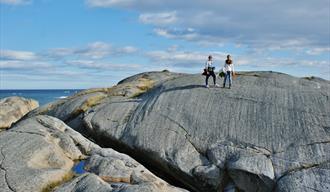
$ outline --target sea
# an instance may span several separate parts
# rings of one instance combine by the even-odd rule
[[[47,90],[44,89],[40,90],[0,90],[0,99],[7,97],[14,96],[29,98],[36,100],[39,102],[39,106],[41,106],[56,100],[62,99],[75,94],[83,90],[81,89],[51,89]]]

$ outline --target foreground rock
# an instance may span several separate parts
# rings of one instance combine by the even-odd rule
[[[8,97],[0,100],[0,130],[8,128],[14,123],[18,120],[20,119],[26,114],[39,106],[38,102],[32,99],[27,99],[22,97],[18,97],[14,96],[15,97]]]
[[[84,191],[88,192],[107,191],[171,191],[178,192],[184,190],[170,186],[165,182],[154,175],[137,162],[128,156],[117,152],[111,149],[101,148],[67,126],[61,121],[55,118],[48,116],[36,116],[19,122],[15,126],[8,130],[0,133],[0,187],[1,191],[49,191],[55,189],[58,191]],[[86,162],[85,167],[86,173],[80,176],[72,173],[74,163],[84,159]]]
[[[203,87],[203,77],[199,75],[192,75],[172,74],[168,72],[158,73],[152,73],[140,74],[127,79],[114,88],[110,88],[102,100],[81,110],[76,106],[86,106],[82,104],[89,98],[105,93],[99,90],[93,91],[93,95],[88,95],[88,90],[56,105],[42,111],[36,111],[30,115],[43,113],[60,118],[70,124],[84,134],[89,135],[100,145],[107,146],[128,154],[155,171],[164,174],[168,180],[178,182],[194,191],[221,191],[225,189],[252,191],[309,191],[313,190],[322,191],[330,191],[329,167],[330,157],[330,81],[314,78],[298,78],[283,74],[268,72],[249,72],[239,74],[235,80],[232,89],[213,88],[207,89]],[[127,91],[124,87],[135,87],[142,77],[149,80],[160,79],[143,91],[130,88],[127,95],[116,94]]]

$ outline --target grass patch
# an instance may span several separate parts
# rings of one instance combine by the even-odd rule
[[[144,94],[146,91],[140,91],[135,93],[131,96],[129,97],[131,98],[137,98]]]
[[[138,85],[137,83],[136,87],[138,90],[138,91],[134,93],[131,97],[131,98],[135,98],[140,96],[151,89],[152,87],[153,89],[154,84],[155,84],[153,80],[148,79],[144,78],[142,78],[138,80]]]
[[[69,172],[63,176],[61,180],[57,181],[54,181],[46,185],[41,191],[44,192],[50,192],[54,190],[54,189],[62,184],[63,184],[71,180],[75,175],[71,170],[70,172]]]
[[[101,95],[97,95],[90,97],[79,107],[81,111],[86,112],[88,109],[101,103],[102,100],[108,96],[101,94],[103,95],[99,94]]]

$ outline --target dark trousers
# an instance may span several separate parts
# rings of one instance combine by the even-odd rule
[[[206,85],[208,85],[208,80],[211,75],[213,78],[214,86],[216,83],[216,76],[214,72],[215,71],[209,71],[207,75],[206,74],[206,78],[205,82],[206,80]]]

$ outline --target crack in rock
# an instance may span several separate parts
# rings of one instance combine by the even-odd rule
[[[157,113],[161,116],[169,120],[177,125],[178,125],[179,129],[180,127],[182,131],[183,129],[184,134],[185,135],[183,135],[190,144],[194,147],[196,151],[206,157],[203,152],[199,149],[198,148],[190,139],[191,139],[191,135],[188,132],[185,127],[178,122],[168,116],[161,113]],[[178,134],[180,133],[178,132],[177,132]]]
[[[0,169],[4,171],[5,175],[4,179],[5,179],[6,184],[11,191],[15,192],[15,191],[10,185],[8,181],[7,170],[2,166],[4,165],[2,165],[5,160],[5,156],[3,150],[3,148],[6,146],[2,146],[0,150],[0,152],[3,157],[3,158],[0,165]]]
[[[7,131],[10,132],[17,133],[21,134],[19,133],[24,134],[28,134],[40,136],[45,137],[47,136],[40,133],[33,132],[23,131],[9,130]]]
[[[309,165],[303,165],[301,166],[287,171],[283,174],[277,179],[276,178],[276,182],[278,182],[284,177],[294,173],[297,172],[308,169],[317,168],[319,166],[321,166],[325,164],[330,163],[330,160],[320,163],[313,164]]]
[[[329,141],[319,141],[305,144],[295,145],[294,144],[294,143],[289,144],[286,148],[285,148],[281,150],[275,151],[271,154],[273,155],[285,152],[291,148],[301,147],[314,145],[321,144],[328,144],[330,143],[330,139]]]

